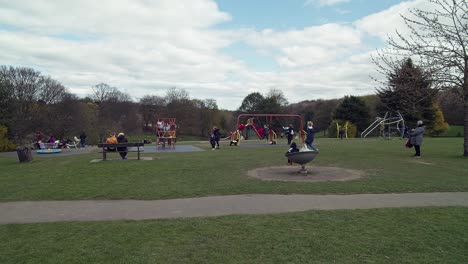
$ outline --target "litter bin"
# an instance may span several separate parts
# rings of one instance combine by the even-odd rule
[[[16,149],[18,157],[20,163],[23,162],[29,162],[33,160],[32,155],[32,154],[31,150],[27,147],[20,147],[16,148]]]

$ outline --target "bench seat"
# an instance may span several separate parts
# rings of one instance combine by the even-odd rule
[[[140,160],[140,152],[141,152],[140,148],[144,146],[144,143],[140,142],[130,142],[126,143],[118,143],[114,144],[106,143],[100,143],[98,144],[98,148],[102,148],[103,157],[103,161],[105,161],[107,157],[106,153],[113,152],[119,153],[124,152],[137,152],[138,154],[137,159]],[[125,147],[137,147],[137,151],[127,151],[129,150],[122,151],[118,151],[117,148],[122,148]],[[114,151],[109,151],[108,148],[112,148],[116,150]]]

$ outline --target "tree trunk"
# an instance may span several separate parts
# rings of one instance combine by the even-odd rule
[[[464,81],[463,85],[464,103],[464,156],[468,156],[468,60],[465,59]]]

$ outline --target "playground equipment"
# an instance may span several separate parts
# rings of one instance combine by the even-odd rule
[[[340,132],[341,129],[345,130],[344,131],[343,137],[346,138],[348,138],[348,133],[349,123],[347,120],[344,125],[340,126],[338,122],[336,123],[337,129],[337,138],[340,138],[341,137]]]
[[[58,141],[54,143],[39,143],[40,147],[40,149],[36,151],[36,153],[41,154],[50,154],[61,153],[62,151],[62,150],[58,148]]]
[[[273,123],[273,117],[286,117],[299,118],[300,122],[300,126],[298,132],[299,138],[303,146],[299,152],[290,153],[286,153],[285,156],[294,163],[301,164],[301,169],[298,173],[307,173],[307,170],[305,169],[305,165],[313,160],[319,152],[318,151],[310,150],[304,145],[305,136],[306,134],[303,128],[304,126],[302,118],[300,115],[283,114],[242,114],[238,116],[236,124],[236,131],[238,134],[239,141],[241,137],[239,136],[240,121],[241,117],[249,116],[250,117],[248,120],[247,125],[252,127],[260,139],[262,139],[262,136],[259,132],[255,124],[253,117],[265,117],[269,118],[270,125]],[[270,126],[268,136],[268,142],[277,142],[277,135]]]
[[[237,117],[236,127],[235,132],[233,132],[232,136],[235,136],[236,131],[238,134],[238,143],[241,139],[239,130],[248,129],[248,132],[251,128],[260,139],[264,139],[264,135],[259,132],[260,128],[255,125],[255,121],[254,117],[266,117],[269,121],[270,125],[273,123],[273,117],[288,117],[299,118],[300,122],[300,128],[298,133],[302,144],[304,143],[304,139],[305,135],[303,128],[303,121],[301,115],[283,114],[242,114]],[[271,126],[270,126],[268,130],[267,141],[268,144],[277,144],[277,135]],[[243,117],[251,117],[247,121],[247,125],[242,128],[240,120]]]
[[[176,118],[159,118],[156,124],[156,143],[158,148],[165,148],[167,142],[168,146],[174,148],[175,148],[176,144],[176,139],[177,139],[176,135],[177,126],[176,122]]]
[[[367,128],[361,133],[361,138],[365,138],[372,132],[377,128],[380,127],[380,136],[384,138],[389,138],[393,134],[392,130],[396,130],[400,135],[400,137],[404,138],[407,128],[405,125],[404,118],[398,110],[394,116],[391,112],[386,112],[383,118],[378,116],[375,121]]]
[[[294,163],[301,165],[301,169],[297,172],[299,173],[303,173],[307,174],[309,172],[305,169],[305,165],[315,159],[315,158],[319,153],[318,151],[314,151],[310,150],[304,151],[301,150],[300,152],[286,153],[285,156]]]

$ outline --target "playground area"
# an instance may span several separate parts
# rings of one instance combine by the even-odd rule
[[[175,117],[158,119],[151,142],[143,143],[138,156],[122,160],[117,153],[109,154],[111,162],[104,162],[97,146],[65,149],[53,154],[54,148],[42,148],[44,155],[32,150],[33,162],[18,163],[16,152],[0,153],[0,162],[3,172],[0,178],[0,263],[78,263],[154,262],[173,263],[223,263],[318,262],[325,263],[332,259],[339,263],[423,263],[467,262],[468,210],[468,167],[464,159],[454,153],[462,142],[462,138],[425,138],[422,159],[414,159],[403,138],[407,131],[402,117],[387,115],[376,119],[360,138],[348,139],[348,122],[336,124],[336,138],[315,138],[314,145],[321,152],[307,149],[303,119],[295,115],[239,115],[233,134],[220,141],[220,147],[213,151],[208,141],[180,141]],[[289,141],[299,146],[300,151],[291,154]],[[295,135],[287,138],[292,128]]]
[[[91,163],[90,160],[101,158],[96,148],[63,150],[60,154],[36,155],[31,163],[18,163],[16,155],[1,155],[0,213],[6,217],[0,225],[0,263],[68,262],[105,263],[142,261],[172,263],[220,263],[273,262],[279,259],[293,262],[292,255],[306,261],[326,262],[332,258],[342,263],[371,261],[387,263],[434,261],[442,263],[449,259],[463,264],[468,259],[466,237],[468,233],[466,197],[468,190],[468,167],[464,159],[454,153],[461,143],[461,138],[426,138],[421,159],[414,159],[402,140],[357,139],[349,140],[318,138],[320,154],[306,166],[309,174],[299,174],[300,164],[287,165],[285,154],[288,148],[285,138],[274,145],[264,144],[247,147],[229,147],[229,140],[222,141],[220,150],[212,151],[207,141],[178,142],[176,148],[158,148],[154,143],[144,147],[143,157],[152,158],[148,161],[129,160]],[[435,248],[443,248],[444,254],[433,253]],[[186,147],[204,151],[180,151]],[[411,251],[401,244],[411,245]],[[358,205],[351,201],[355,195]],[[247,141],[241,141],[240,146],[246,145]],[[258,251],[264,252],[265,256],[259,256]],[[110,256],[106,252],[116,252]]]

